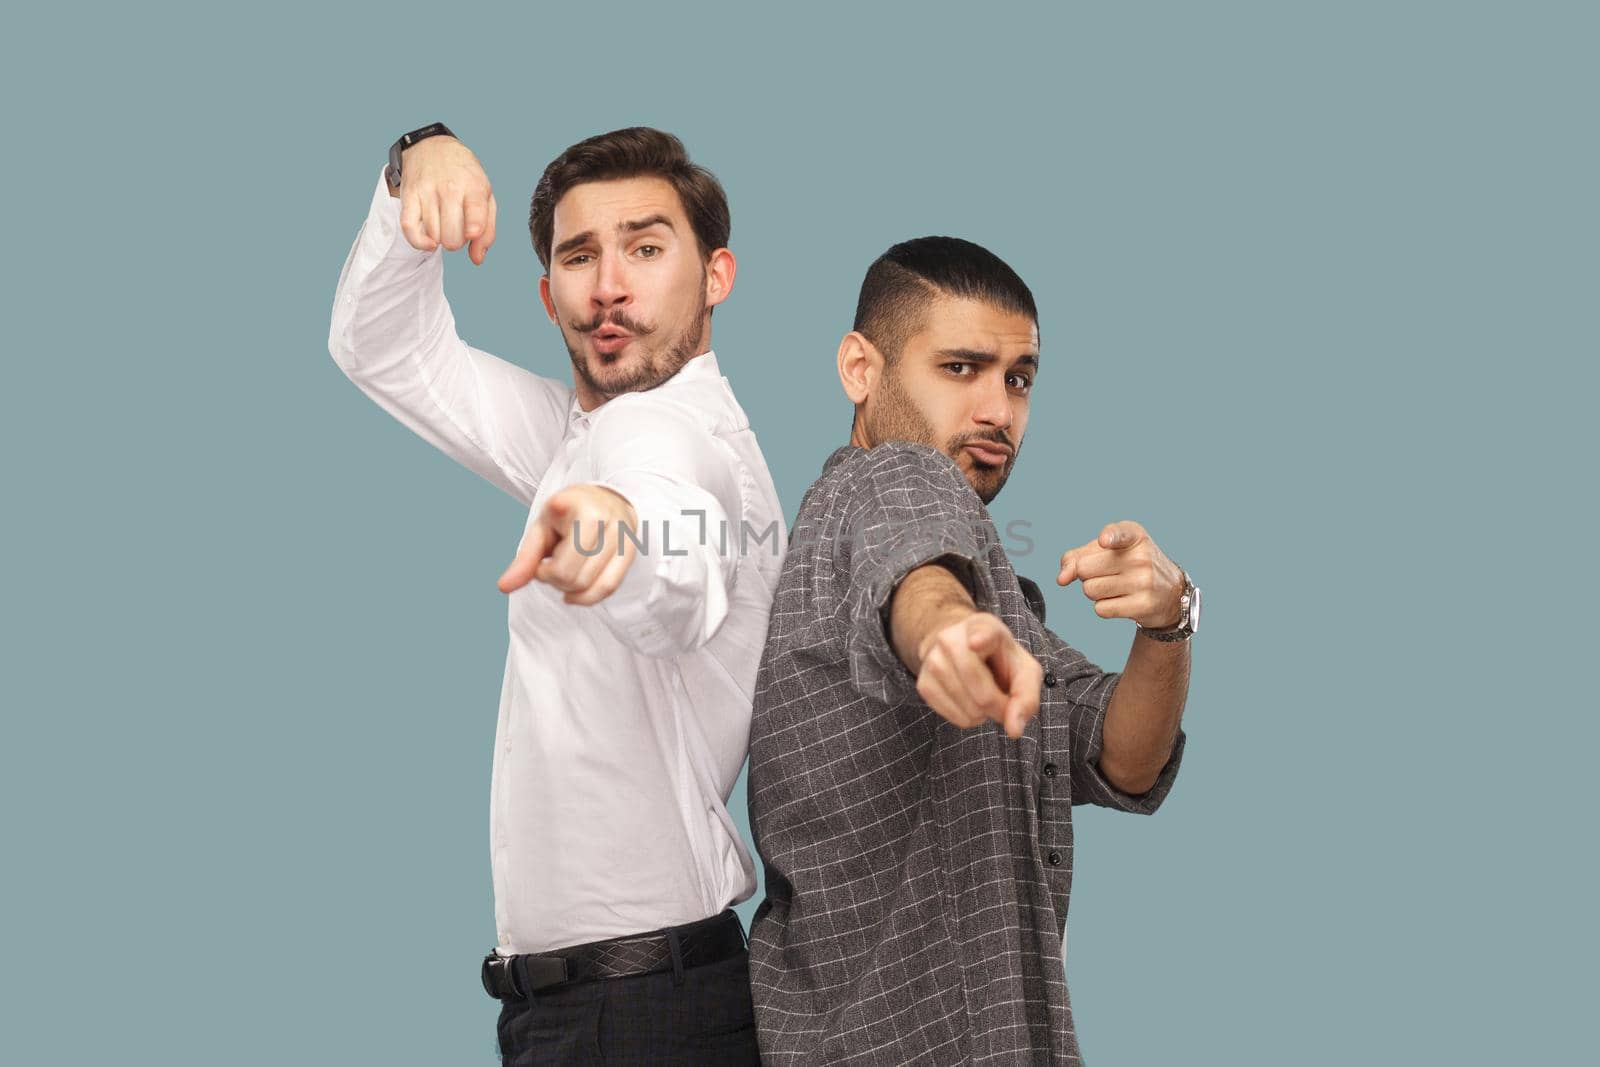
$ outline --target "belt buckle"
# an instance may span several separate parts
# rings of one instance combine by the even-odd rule
[[[496,999],[505,999],[505,994],[499,990],[501,983],[494,978],[497,970],[502,977],[504,984],[510,991],[510,995],[516,999],[523,999],[526,995],[517,986],[515,971],[511,966],[511,959],[492,952],[484,958],[480,977],[486,993]]]

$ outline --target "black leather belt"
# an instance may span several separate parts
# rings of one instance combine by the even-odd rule
[[[642,935],[634,935],[563,948],[546,953],[503,956],[493,952],[484,958],[481,970],[482,985],[492,998],[520,1000],[532,993],[559,984],[628,977],[699,966],[724,960],[745,951],[744,931],[736,914],[729,910],[711,918]]]

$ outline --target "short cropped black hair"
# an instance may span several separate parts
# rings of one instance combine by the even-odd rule
[[[868,338],[891,362],[897,358],[906,341],[920,330],[928,307],[939,295],[978,300],[1027,317],[1037,324],[1037,310],[1031,291],[1011,267],[984,247],[956,237],[929,236],[897,243],[874,261],[867,271],[859,296],[853,329]]]

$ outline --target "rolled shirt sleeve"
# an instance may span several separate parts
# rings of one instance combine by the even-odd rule
[[[606,486],[628,499],[638,517],[637,554],[618,588],[596,607],[620,641],[648,656],[679,655],[709,642],[726,618],[739,567],[741,520],[745,519],[744,472],[735,452],[687,412],[644,394],[628,394],[608,401],[591,426],[595,484]]]
[[[979,499],[949,457],[928,446],[898,442],[879,446],[867,452],[853,476],[865,483],[863,490],[853,494],[854,509],[845,519],[834,559],[839,579],[846,585],[846,649],[854,687],[863,695],[891,704],[921,701],[914,676],[890,645],[886,615],[894,590],[910,571],[940,559],[965,583],[979,611],[996,612],[998,600],[985,550],[980,546],[979,529],[988,521]]]
[[[1066,663],[1053,669],[1065,676],[1059,684],[1068,728],[1065,740],[1070,753],[1072,803],[1076,805],[1088,803],[1136,814],[1150,814],[1157,810],[1171,789],[1181,762],[1185,738],[1180,728],[1172,752],[1151,789],[1141,794],[1128,794],[1118,789],[1105,777],[1098,764],[1102,749],[1105,716],[1121,675],[1102,671],[1076,651],[1063,646]]]

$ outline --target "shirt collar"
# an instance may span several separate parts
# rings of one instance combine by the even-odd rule
[[[680,387],[686,383],[706,378],[721,377],[714,350],[708,351],[689,360],[671,377],[654,388],[658,390],[668,390]],[[569,404],[567,423],[568,428],[587,428],[592,418],[606,406],[604,404],[588,412],[581,410],[575,389]]]
[[[858,446],[848,444],[838,448],[830,454],[824,464],[823,473],[827,473],[850,456],[861,450]]]

